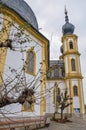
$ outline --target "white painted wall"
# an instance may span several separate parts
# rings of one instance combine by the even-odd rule
[[[46,102],[47,104],[46,113],[54,113],[55,111],[56,104],[54,104],[53,99],[53,92],[55,83],[57,83],[57,84],[60,89],[61,93],[64,93],[66,88],[64,81],[58,80],[60,81],[56,80],[49,80],[51,81],[47,81],[46,85],[46,89],[49,90],[51,90],[47,92],[46,95]],[[60,110],[59,111],[60,113]],[[66,111],[65,110],[65,112],[66,112]]]
[[[21,112],[21,105],[19,104],[15,104],[7,106],[1,109],[6,113],[14,113],[16,114],[11,114],[14,116],[19,114],[20,116],[24,115],[23,116],[27,115],[28,116],[33,116],[40,115],[40,85],[38,88],[38,86],[40,83],[40,75],[41,77],[39,70],[41,67],[40,61],[41,63],[42,61],[42,43],[39,41],[34,37],[32,35],[25,31],[25,33],[29,35],[30,41],[31,42],[27,42],[21,45],[18,43],[18,39],[14,37],[14,36],[17,31],[17,29],[13,26],[12,25],[9,39],[13,39],[12,45],[14,50],[16,51],[14,51],[8,48],[7,52],[5,65],[4,68],[4,72],[3,79],[6,83],[7,80],[10,81],[13,79],[14,79],[15,75],[21,75],[21,77],[25,77],[22,75],[25,75],[26,82],[27,85],[28,83],[28,87],[30,83],[32,87],[35,82],[33,80],[38,78],[38,80],[36,84],[35,85],[35,95],[37,98],[37,93],[39,94],[38,97],[39,95],[38,104],[35,104],[35,112]],[[32,47],[34,47],[34,51],[36,54],[36,73],[37,77],[30,75],[31,74],[24,73],[21,71],[26,60],[26,51]],[[18,79],[13,80],[10,84],[7,89],[9,89],[13,87],[15,83],[19,82]],[[19,92],[15,92],[17,91],[14,89],[11,94],[8,95],[15,97],[19,95]],[[19,86],[18,87],[17,89],[21,91],[24,87],[25,85],[25,81],[23,78],[22,81],[23,79],[23,84]],[[22,35],[21,39],[24,39],[25,35]],[[18,26],[15,22],[15,26],[18,27]],[[21,53],[21,50],[23,50],[23,53]],[[39,73],[37,76],[38,71]]]
[[[74,97],[73,98],[73,108],[80,108],[80,103],[79,98],[80,97],[76,96]]]
[[[72,79],[72,86],[78,86],[78,79],[76,78],[77,79]]]
[[[53,105],[53,94],[54,84],[53,80],[51,83],[51,81],[47,81],[46,86],[46,91],[47,89],[46,96],[46,105],[47,103],[46,109],[46,113],[54,113],[55,105],[54,103]]]
[[[80,61],[80,57],[78,57],[78,61],[79,69],[79,73],[81,73],[81,66]]]

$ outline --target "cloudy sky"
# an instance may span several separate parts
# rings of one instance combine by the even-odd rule
[[[25,0],[29,5],[32,9],[35,14],[39,25],[40,31],[43,34],[50,40],[50,45],[51,55],[50,53],[51,59],[58,59],[60,54],[61,39],[62,33],[62,26],[65,22],[64,8],[65,6],[65,4],[68,11],[69,21],[73,24],[75,25],[75,34],[78,35],[78,43],[79,51],[81,54],[81,59],[82,75],[84,76],[83,83],[84,87],[85,101],[86,104],[86,0]]]

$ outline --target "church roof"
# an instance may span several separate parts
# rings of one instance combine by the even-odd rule
[[[27,22],[31,25],[37,30],[38,30],[38,25],[35,15],[29,5],[23,0],[0,0],[0,3],[5,6],[9,8],[14,11]]]
[[[62,60],[50,60],[50,67],[54,65],[63,66],[64,65],[64,61]]]

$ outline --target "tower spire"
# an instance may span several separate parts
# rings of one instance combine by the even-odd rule
[[[69,34],[73,34],[75,28],[74,25],[69,22],[68,13],[65,5],[65,13],[64,11],[65,15],[65,22],[66,22],[62,27],[63,36],[64,35]]]
[[[66,7],[65,5],[65,22],[68,23],[69,21],[67,13],[68,14]]]

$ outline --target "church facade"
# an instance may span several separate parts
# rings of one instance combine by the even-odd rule
[[[5,107],[1,108],[2,112],[11,116],[15,115],[13,114],[14,112],[16,116],[41,116],[57,112],[61,112],[60,111],[57,101],[57,93],[58,93],[62,96],[64,96],[66,91],[69,98],[72,98],[72,104],[67,107],[64,112],[70,114],[77,113],[84,114],[84,102],[82,77],[80,61],[80,54],[78,50],[78,36],[74,34],[74,25],[71,24],[68,19],[67,12],[66,10],[65,13],[65,23],[62,28],[63,34],[62,38],[61,39],[62,43],[61,48],[61,55],[58,60],[50,60],[49,55],[50,55],[49,44],[49,40],[39,32],[38,28],[38,24],[35,16],[32,10],[27,3],[22,0],[14,0],[16,1],[8,0],[0,0],[0,94],[6,93],[11,97],[12,97],[16,98],[22,91],[25,87],[28,88],[33,88],[34,90],[34,96],[32,97],[35,101],[35,102],[31,104],[26,101],[25,101],[22,105],[18,103],[5,106]],[[70,103],[70,99],[66,102]]]

